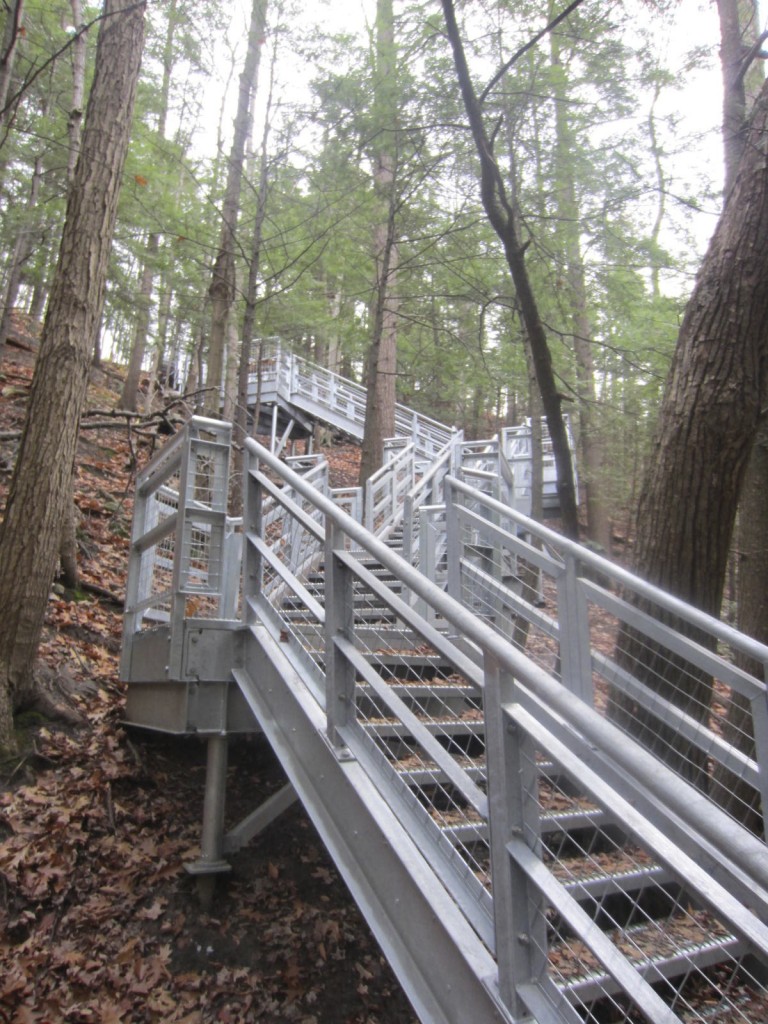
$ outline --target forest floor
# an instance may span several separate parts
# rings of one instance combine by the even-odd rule
[[[151,447],[116,422],[112,428],[82,430],[77,463],[81,593],[51,592],[40,658],[71,693],[78,722],[49,720],[33,709],[20,716],[21,754],[0,764],[0,1021],[4,1024],[94,1024],[294,1022],[301,1024],[415,1024],[415,1015],[305,813],[296,805],[232,859],[232,872],[220,880],[209,911],[201,908],[195,882],[183,866],[198,856],[206,749],[200,741],[127,729],[122,721],[125,688],[118,681],[122,599],[136,468],[148,459]],[[22,335],[6,352],[0,371],[0,503],[4,506],[32,376],[35,343]],[[233,825],[285,782],[279,765],[262,736],[231,743],[227,813]],[[92,373],[88,408],[106,410],[116,407],[121,381],[116,370],[107,366]],[[329,452],[339,482],[353,482],[357,453],[350,445]]]

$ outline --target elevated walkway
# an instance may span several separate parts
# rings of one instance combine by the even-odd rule
[[[271,430],[271,448],[277,455],[282,452],[287,442],[295,433],[310,430],[312,425],[319,422],[358,441],[362,441],[365,421],[366,389],[354,382],[300,357],[276,341],[263,344],[261,357],[249,379],[248,407],[253,410],[259,404],[261,419],[269,422]],[[431,461],[446,445],[455,431],[439,422],[398,404],[395,413],[395,437],[412,441],[419,457]]]
[[[523,515],[515,507],[515,478],[500,441],[468,444],[454,436],[431,462],[416,457],[414,441],[399,443],[368,494],[333,491],[321,455],[285,461],[249,440],[243,521],[226,517],[229,426],[196,418],[148,466],[138,481],[127,593],[122,673],[128,684],[127,719],[145,727],[201,735],[209,753],[200,859],[192,868],[204,880],[227,870],[227,856],[300,798],[423,1022],[567,1024],[651,1021],[655,1024],[768,1021],[768,860],[764,835],[748,831],[767,795],[768,705],[765,681],[742,666],[768,664],[768,649],[659,591]],[[223,828],[228,734],[263,731],[286,770],[288,785],[226,834]]]
[[[307,438],[311,440],[315,426],[320,424],[360,442],[363,438],[365,421],[366,389],[360,385],[299,356],[276,340],[262,343],[262,354],[249,379],[248,408],[259,417],[261,429],[270,435],[270,450],[279,456],[292,439]],[[412,444],[415,458],[425,463],[433,463],[452,442],[464,439],[458,430],[398,403],[395,412],[395,437],[399,444]],[[517,426],[503,428],[493,443],[497,443],[515,478],[515,503],[518,510],[530,514],[533,451],[530,420]],[[555,462],[546,422],[542,421],[542,495],[545,514],[556,514],[559,510]],[[566,429],[573,452],[574,446],[567,415]]]

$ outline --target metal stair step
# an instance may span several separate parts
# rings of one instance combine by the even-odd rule
[[[422,723],[425,729],[435,736],[460,737],[483,737],[485,729],[484,722],[478,721],[455,719],[450,719],[445,721],[426,720]],[[362,723],[363,730],[380,738],[404,738],[412,736],[412,731],[405,725],[398,721],[369,721]]]
[[[694,968],[704,971],[732,958],[736,959],[746,951],[746,945],[734,936],[728,935],[699,942],[691,941],[677,945],[668,953],[662,952],[645,960],[639,957],[629,957],[638,973],[651,985],[697,973]],[[593,972],[580,974],[560,985],[561,990],[571,1000],[580,1004],[592,1004],[602,999],[622,992],[621,988],[609,974],[596,968]],[[659,933],[658,927],[638,926],[625,931],[632,943],[640,943],[645,932],[652,941]],[[554,943],[550,948],[550,960],[556,958],[561,974],[568,970],[568,955]]]

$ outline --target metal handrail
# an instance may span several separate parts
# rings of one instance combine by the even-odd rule
[[[724,861],[731,861],[765,889],[768,907],[768,860],[765,856],[765,844],[738,825],[701,793],[684,781],[587,704],[574,700],[571,693],[481,619],[467,613],[465,608],[358,523],[292,473],[262,445],[249,438],[244,445],[251,455],[285,477],[297,491],[309,500],[359,547],[396,575],[403,584],[429,605],[464,638],[483,652],[483,657],[502,667],[538,702],[556,712],[598,750],[607,751],[620,768],[642,783],[648,792],[666,803],[689,828],[700,833],[716,846]],[[598,568],[614,568],[607,560],[573,543],[571,551]],[[659,592],[679,612],[685,608],[684,603]],[[470,491],[460,480],[449,478],[452,486]],[[517,519],[518,514],[501,505],[503,513]],[[530,522],[520,515],[520,525]],[[645,584],[653,594],[657,589]],[[627,581],[635,579],[626,572]],[[563,539],[551,531],[553,538]]]

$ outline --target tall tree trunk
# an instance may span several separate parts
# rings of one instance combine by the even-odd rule
[[[270,129],[270,112],[272,108],[272,80],[270,90],[260,152],[257,203],[251,246],[239,358],[237,385],[238,400],[234,420],[234,437],[236,444],[234,455],[233,476],[238,483],[232,488],[233,514],[240,514],[243,502],[243,463],[242,446],[248,435],[247,425],[248,397],[250,382],[252,346],[255,327],[263,227],[267,210],[268,184],[268,144]],[[259,397],[257,393],[253,416],[253,433],[256,437],[259,414]],[[257,356],[257,392],[260,388],[260,360]]]
[[[452,48],[457,75],[474,142],[480,159],[482,200],[487,217],[502,243],[514,285],[530,345],[539,389],[549,429],[557,471],[559,500],[564,533],[569,537],[578,538],[579,528],[571,453],[562,413],[561,400],[553,370],[551,354],[525,262],[525,245],[521,244],[517,231],[515,210],[508,196],[483,119],[482,107],[473,87],[455,14],[453,0],[441,0],[449,40]]]
[[[392,0],[377,0],[374,119],[379,141],[375,158],[374,187],[380,218],[374,228],[373,244],[375,276],[371,314],[372,332],[366,367],[366,408],[359,481],[362,485],[383,464],[385,440],[395,434],[397,315],[396,283],[398,256],[396,225],[397,201],[398,119],[397,115],[398,81]]]
[[[738,558],[738,587],[737,624],[739,629],[764,643],[768,643],[768,595],[765,590],[768,577],[768,504],[765,499],[768,486],[768,424],[764,415],[749,458],[740,501],[737,536]],[[721,69],[723,85],[723,137],[725,172],[724,194],[726,198],[734,184],[744,145],[748,105],[753,102],[764,77],[760,65],[754,59],[762,39],[757,32],[758,12],[755,0],[718,0],[721,38]],[[718,763],[713,777],[713,796],[731,813],[740,818],[745,825],[757,833],[763,828],[760,804],[757,792]],[[724,737],[749,757],[754,757],[754,739],[749,702],[734,692],[729,705]],[[742,657],[737,663],[746,670],[762,678],[765,667],[751,663]]]
[[[8,99],[8,93],[15,59],[17,43],[22,34],[23,26],[24,0],[13,0],[6,4],[6,14],[0,53],[0,116],[5,123],[11,115],[5,109]]]
[[[610,522],[603,494],[604,450],[594,378],[592,326],[588,305],[585,269],[580,240],[580,211],[574,175],[575,141],[574,130],[568,112],[569,94],[566,73],[562,60],[559,34],[553,31],[550,35],[550,44],[555,110],[555,200],[558,219],[558,234],[562,241],[576,372],[578,403],[579,439],[583,458],[582,488],[585,493],[588,538],[606,552],[610,552]],[[550,2],[550,19],[554,16],[553,6]]]
[[[121,408],[136,412],[140,379],[147,343],[151,318],[153,289],[160,244],[160,232],[153,231],[148,234],[141,275],[138,302],[138,309],[128,369],[121,394]],[[177,25],[176,8],[177,0],[171,0],[167,13],[166,32],[163,51],[163,76],[159,104],[157,134],[158,139],[165,140],[169,104],[171,79],[174,61],[174,38]],[[146,396],[147,412],[151,407],[154,381],[150,379]]]
[[[144,40],[145,3],[132,0],[105,0],[81,151],[69,197],[58,262],[29,399],[27,416],[0,534],[0,706],[0,748],[14,748],[12,712],[30,678],[40,638],[59,545],[60,522],[65,504],[71,499],[72,475],[80,415],[85,401],[91,352],[101,316],[120,185],[130,134],[133,108]]]
[[[159,245],[159,235],[153,231],[148,238],[143,260],[139,291],[136,297],[136,305],[134,333],[126,376],[124,380],[120,403],[122,409],[136,411],[142,371],[151,314],[155,262],[157,258]]]
[[[768,260],[764,243],[768,229],[768,86],[763,86],[748,129],[743,154],[722,214],[706,254],[684,316],[663,399],[655,440],[641,489],[636,532],[635,569],[641,576],[713,615],[719,616],[735,516],[751,448],[762,418],[768,363]],[[712,696],[712,680],[684,667],[686,684],[681,688],[674,661],[625,630],[620,638],[617,656],[652,687],[695,719],[707,720]],[[660,723],[615,694],[610,713],[626,728],[656,736],[660,755],[698,785],[707,785],[706,767],[702,753],[679,740]]]
[[[85,32],[80,31],[83,27],[82,0],[70,0],[73,25],[77,32],[72,41],[72,79],[73,85],[71,106],[67,124],[69,141],[67,171],[67,181],[72,182],[80,147],[85,89],[85,79],[87,48],[87,37]]]
[[[221,409],[220,389],[222,382],[228,319],[236,288],[235,247],[245,153],[252,119],[252,99],[257,80],[266,25],[267,0],[253,0],[246,58],[239,84],[238,103],[232,144],[229,157],[226,188],[223,204],[220,240],[208,293],[211,304],[211,326],[208,354],[205,408],[208,415],[218,417]]]

